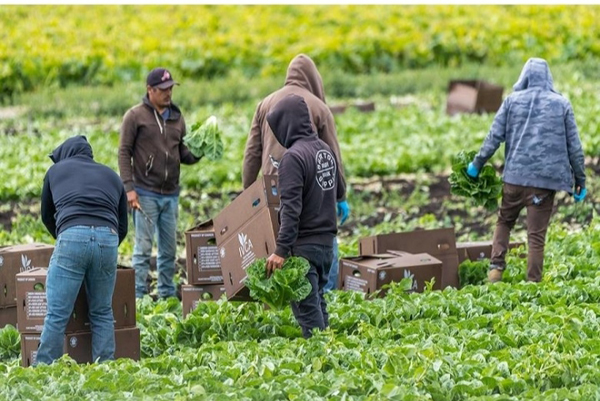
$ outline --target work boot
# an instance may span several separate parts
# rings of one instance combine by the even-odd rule
[[[502,281],[502,279],[503,269],[502,269],[498,267],[499,266],[491,265],[489,270],[488,273],[488,282],[493,283]]]

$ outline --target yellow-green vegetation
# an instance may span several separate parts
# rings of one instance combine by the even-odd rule
[[[72,83],[107,83],[140,79],[151,68],[157,65],[169,66],[179,78],[205,78],[233,74],[247,77],[281,75],[281,67],[300,51],[310,54],[321,68],[354,73],[391,72],[406,68],[436,65],[456,66],[464,62],[481,62],[497,65],[521,63],[534,54],[552,62],[589,59],[600,55],[599,28],[600,8],[595,6],[419,6],[397,5],[371,6],[163,6],[81,6],[65,5],[61,6],[3,6],[0,10],[0,95],[4,96],[48,84],[65,85]]]

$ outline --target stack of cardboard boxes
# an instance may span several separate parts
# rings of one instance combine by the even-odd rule
[[[34,268],[40,266],[48,266],[54,247],[51,245],[34,243],[34,244],[21,245],[11,246],[0,248],[0,329],[8,325],[17,326],[17,305],[15,283],[15,278],[17,274]]]
[[[183,317],[185,318],[191,311],[195,309],[200,301],[219,299],[225,291],[223,284],[223,276],[221,270],[221,262],[219,256],[215,239],[215,232],[212,220],[197,226],[185,232],[186,248],[186,255],[187,285],[183,285],[181,289]]]
[[[248,290],[243,283],[246,278],[246,268],[257,259],[267,257],[275,251],[277,233],[279,229],[278,213],[280,201],[279,197],[277,176],[266,175],[258,180],[244,191],[217,215],[214,220],[216,240],[223,273],[225,291],[229,300],[251,301]]]
[[[344,290],[357,290],[369,294],[378,291],[378,296],[384,296],[386,291],[381,289],[383,285],[409,278],[413,279],[412,291],[423,292],[426,282],[433,282],[432,289],[443,289],[447,287],[460,288],[458,272],[459,264],[466,260],[479,260],[491,257],[492,241],[456,243],[454,228],[432,230],[422,230],[365,237],[359,240],[359,250],[360,256],[341,259],[338,287]],[[522,242],[511,242],[510,248],[521,246]]]
[[[338,287],[343,290],[357,290],[369,294],[378,291],[378,296],[384,296],[386,291],[381,288],[386,284],[400,281],[404,278],[412,278],[413,282],[411,291],[420,292],[424,290],[426,282],[433,282],[432,289],[442,289],[449,286],[458,287],[458,258],[454,228],[432,230],[422,230],[365,237],[359,240],[359,256],[340,259],[340,265]]]
[[[46,287],[47,268],[36,268],[16,275],[16,288],[18,328],[21,334],[21,344],[22,366],[30,366],[35,363],[45,316],[47,312]],[[112,301],[115,332],[115,358],[129,358],[139,361],[140,355],[140,330],[136,326],[135,275],[134,269],[119,267]],[[85,363],[92,362],[91,333],[86,294],[83,284],[74,305],[73,312],[65,331],[64,353],[69,354],[77,363]]]
[[[197,307],[198,302],[206,300],[217,300],[224,292],[229,300],[252,301],[244,284],[246,276],[245,270],[255,259],[267,257],[274,251],[276,237],[279,226],[278,220],[279,196],[277,185],[277,176],[268,175],[260,178],[237,197],[212,220],[186,231],[186,258],[188,285],[182,286],[182,304],[184,317]]]

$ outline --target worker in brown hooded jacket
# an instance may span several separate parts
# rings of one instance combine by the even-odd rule
[[[244,154],[242,178],[244,190],[253,184],[261,170],[263,175],[276,174],[279,162],[286,150],[277,140],[267,121],[266,116],[279,101],[292,94],[302,97],[308,107],[314,129],[320,139],[328,145],[336,156],[341,173],[342,185],[346,187],[343,166],[333,114],[326,103],[323,82],[320,74],[313,60],[305,54],[299,54],[289,63],[286,79],[283,87],[264,98],[258,105],[254,115]],[[333,263],[329,275],[329,281],[325,287],[326,291],[336,288],[338,272],[337,249],[337,240],[334,239],[333,247],[334,253]],[[351,211],[344,195],[337,199],[337,214],[341,219],[340,224],[344,224]]]

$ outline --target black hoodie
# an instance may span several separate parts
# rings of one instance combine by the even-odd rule
[[[76,136],[68,139],[53,151],[50,157],[55,164],[49,168],[44,179],[42,193],[41,212],[42,220],[49,231],[55,239],[65,229],[78,225],[93,226],[106,226],[118,231],[119,243],[125,238],[128,229],[127,200],[122,181],[118,175],[107,166],[97,163],[93,159],[92,149],[85,136]]]
[[[336,199],[343,197],[345,190],[335,156],[328,145],[317,136],[312,127],[309,111],[303,98],[296,95],[289,95],[276,104],[267,117],[267,121],[279,143],[287,149],[280,162],[278,172],[281,204],[280,215],[280,226],[275,253],[282,257],[287,257],[295,244],[320,244],[332,246],[334,237],[337,233],[336,206]]]

